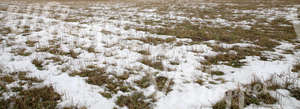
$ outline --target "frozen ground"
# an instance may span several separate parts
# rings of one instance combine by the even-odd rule
[[[227,63],[227,57],[224,62],[217,59],[217,63],[205,64],[207,57],[213,57],[223,53],[235,54],[239,55],[240,51],[226,50],[234,47],[243,48],[252,47],[263,48],[265,42],[258,44],[246,39],[228,43],[218,39],[201,40],[201,33],[199,41],[195,36],[187,37],[177,34],[170,33],[166,34],[156,33],[158,29],[164,28],[177,29],[169,25],[185,22],[198,25],[204,25],[210,28],[240,28],[244,30],[251,30],[255,24],[269,25],[278,18],[284,18],[287,22],[275,24],[278,26],[261,32],[267,34],[279,28],[292,27],[287,31],[294,31],[292,23],[297,21],[299,5],[281,5],[277,7],[266,7],[262,4],[261,8],[233,8],[239,3],[205,2],[201,1],[191,5],[181,6],[163,10],[163,5],[155,6],[157,3],[143,5],[130,3],[101,2],[86,6],[78,6],[66,5],[56,2],[52,2],[40,4],[0,3],[0,10],[0,51],[1,102],[7,101],[11,98],[20,96],[23,90],[45,86],[52,86],[55,92],[59,94],[61,98],[57,102],[57,108],[79,108],[98,109],[127,108],[131,109],[142,108],[169,109],[169,108],[186,109],[210,108],[225,97],[225,93],[230,90],[243,89],[248,84],[254,83],[256,79],[263,81],[275,81],[286,87],[280,87],[273,90],[265,89],[277,101],[271,104],[265,103],[251,104],[244,107],[249,108],[272,108],[293,109],[300,108],[299,93],[300,82],[299,77],[299,70],[295,67],[300,61],[300,43],[293,32],[293,38],[281,40],[268,37],[279,45],[266,49],[259,49],[259,55],[248,54],[243,58],[236,60],[239,65]],[[231,19],[225,14],[215,15],[214,10],[219,11],[219,6],[230,7],[230,12],[236,14],[237,19]],[[31,84],[27,84],[28,79],[20,80],[19,72],[26,72],[27,77],[36,78],[43,81]],[[195,16],[189,16],[189,9],[209,11]],[[223,47],[226,51],[217,51],[214,47]],[[245,19],[241,16],[256,16],[250,19]],[[23,89],[17,91],[13,90],[15,87]],[[286,34],[277,34],[284,38]],[[8,76],[12,81],[7,81]],[[261,19],[266,19],[262,23]],[[187,29],[187,33],[192,32]],[[25,80],[26,84],[22,84]]]

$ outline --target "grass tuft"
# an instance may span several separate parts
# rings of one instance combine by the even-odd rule
[[[135,92],[130,95],[125,95],[127,96],[122,95],[117,98],[116,104],[121,107],[127,106],[126,107],[129,109],[151,109],[151,102],[149,102],[149,98],[145,97],[145,95],[141,92]]]

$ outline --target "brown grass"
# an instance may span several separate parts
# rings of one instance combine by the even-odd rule
[[[13,54],[23,56],[28,56],[32,54],[31,52],[28,52],[26,48],[15,48],[17,49],[12,49],[11,53],[15,53]]]
[[[35,67],[39,70],[43,70],[43,61],[38,59],[34,59],[33,61],[32,59],[32,64],[36,66]]]
[[[83,77],[88,77],[86,81],[87,83],[100,86],[104,86],[106,91],[105,93],[99,93],[101,94],[105,94],[106,97],[107,93],[114,94],[118,93],[118,91],[127,92],[128,92],[131,90],[136,90],[123,81],[126,80],[129,76],[129,74],[126,74],[118,76],[113,74],[111,74],[108,72],[106,72],[105,68],[101,68],[95,65],[89,65],[85,67],[87,68],[83,68],[78,71],[75,71],[69,75],[73,76],[77,75]]]
[[[130,95],[125,95],[127,96],[122,95],[118,97],[116,102],[115,102],[118,106],[122,107],[126,106],[129,109],[150,109],[152,108],[151,103],[152,105],[151,101],[154,101],[153,97],[152,99],[148,97],[144,97],[146,96],[141,92],[135,92]]]
[[[300,62],[296,64],[293,66],[293,67],[292,71],[295,72],[300,72]]]
[[[140,60],[140,62],[148,66],[158,70],[164,70],[164,67],[162,62],[158,60],[156,61],[154,61],[146,57],[144,57],[144,58]]]
[[[45,87],[29,89],[30,90],[22,90],[19,94],[20,97],[12,97],[7,100],[0,99],[0,107],[5,109],[10,108],[26,109],[39,108],[49,108],[54,109],[58,103],[59,100],[61,99],[59,94],[56,93],[52,87],[45,86]],[[14,105],[9,105],[12,103],[14,103]]]

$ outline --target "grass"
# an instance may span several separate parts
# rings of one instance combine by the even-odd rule
[[[153,68],[159,70],[163,71],[164,69],[163,63],[160,61],[159,60],[155,61],[154,61],[149,58],[145,57],[139,61],[142,63],[143,63],[143,64]]]
[[[8,84],[14,82],[15,80],[12,76],[6,75],[1,77],[0,76],[0,81],[2,81],[8,83]]]
[[[211,75],[215,75],[219,76],[224,75],[224,72],[220,71],[211,71],[210,73]]]
[[[75,71],[70,74],[71,76],[75,76],[77,75],[83,77],[87,77],[86,82],[90,84],[101,86],[104,86],[106,91],[105,93],[101,92],[100,94],[106,96],[107,96],[107,93],[114,94],[118,93],[120,91],[124,92],[128,92],[135,89],[127,84],[124,80],[128,79],[129,75],[130,74],[124,74],[119,76],[111,74],[108,73],[110,72],[106,72],[105,68],[101,68],[95,65],[87,65],[86,68],[83,68],[78,71]]]
[[[150,86],[151,84],[151,80],[149,76],[151,75],[145,75],[147,76],[143,76],[142,79],[134,81],[137,85],[138,86],[141,88],[146,88]]]
[[[166,93],[167,95],[171,90],[172,92],[172,85],[174,85],[174,82],[171,78],[171,80],[166,77],[162,76],[159,76],[155,78],[157,87],[159,91],[164,91],[165,88],[166,90],[165,89]]]
[[[204,80],[200,79],[198,79],[194,82],[200,85],[203,85],[204,84]]]
[[[292,71],[293,72],[300,72],[300,62],[298,63],[297,63],[293,66]]]
[[[60,95],[54,91],[54,89],[50,86],[51,87],[47,86],[39,88],[34,88],[27,90],[23,90],[19,92],[19,96],[21,97],[12,97],[7,100],[0,100],[0,107],[3,108],[15,108],[24,109],[43,108],[47,108],[52,109],[56,108],[57,105],[59,100],[61,99]],[[11,105],[11,103],[14,103],[14,105]]]
[[[297,98],[295,99],[300,100],[300,88],[291,88],[293,89],[289,89],[291,96]]]
[[[271,96],[269,92],[265,90],[264,89],[265,86],[264,85],[259,79],[255,78],[254,79],[250,84],[244,85],[245,86],[245,90],[241,90],[244,88],[239,88],[235,90],[231,91],[232,95],[231,102],[231,106],[230,104],[231,109],[239,109],[239,102],[240,96],[244,96],[244,107],[251,105],[249,104],[254,104],[259,105],[263,103],[264,104],[275,104],[278,100]],[[225,108],[227,104],[225,98],[213,105],[213,109],[224,109],[224,106]],[[228,93],[230,92],[225,92]]]
[[[28,52],[26,48],[15,48],[17,49],[12,49],[11,53],[15,53],[13,54],[23,56],[28,56],[32,54],[31,52]]]
[[[278,101],[274,98],[268,93],[263,93],[252,95],[253,94],[248,94],[238,89],[239,90],[235,90],[234,89],[233,94],[237,94],[238,95],[233,95],[231,99],[232,100],[231,103],[230,108],[233,109],[239,109],[239,93],[244,93],[244,107],[251,105],[249,104],[254,104],[258,105],[263,103],[266,104],[273,104],[277,102]],[[215,109],[224,109],[226,108],[223,108],[227,106],[227,103],[226,103],[225,99],[223,99],[213,105],[212,108]]]
[[[137,40],[142,41],[142,42],[151,44],[156,45],[166,43],[170,43],[176,41],[176,38],[172,37],[164,38],[165,39],[162,38],[154,37],[146,36],[148,37],[138,38],[127,38],[127,40]]]
[[[27,40],[25,43],[28,47],[34,47],[35,45],[38,41]]]
[[[126,106],[129,109],[150,109],[152,108],[151,104],[153,103],[149,102],[149,99],[153,101],[153,99],[146,97],[145,96],[142,92],[133,92],[132,94],[128,95],[122,95],[118,97],[115,103],[119,106],[122,107]]]
[[[143,55],[151,55],[151,53],[147,50],[140,50],[137,52]]]
[[[32,62],[32,64],[36,66],[35,67],[39,70],[43,70],[43,61],[36,58],[37,59],[33,59]]]
[[[0,28],[0,34],[2,35],[6,35],[12,32],[11,28],[7,27],[4,27]]]
[[[259,56],[261,59],[266,60],[264,56],[262,55],[260,51],[262,50],[261,48],[253,47],[244,47],[234,46],[231,48],[224,48],[216,45],[216,46],[209,45],[214,51],[221,52],[215,56],[206,56],[205,58],[206,60],[202,62],[201,63],[205,65],[209,65],[214,64],[218,65],[219,64],[223,64],[237,68],[239,68],[245,65],[247,63],[239,61],[246,58],[246,56]]]

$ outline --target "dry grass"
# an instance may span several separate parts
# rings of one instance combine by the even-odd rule
[[[263,57],[260,51],[262,50],[261,48],[253,47],[243,47],[235,46],[231,48],[223,48],[223,47],[208,45],[212,47],[214,51],[222,52],[215,56],[206,56],[205,58],[206,60],[202,62],[201,63],[205,65],[218,64],[223,64],[238,68],[245,65],[245,62],[241,62],[240,60],[245,59],[247,55],[248,56],[259,56],[262,60],[266,60],[264,56]]]
[[[147,43],[155,45],[166,43],[171,43],[177,40],[175,39],[177,38],[173,38],[169,37],[164,39],[162,38],[154,37],[146,36],[148,37],[138,38],[127,38],[127,40],[139,40],[145,43]]]
[[[34,47],[35,45],[38,41],[27,40],[25,43],[28,47]]]
[[[164,69],[163,63],[162,62],[158,60],[154,61],[152,59],[145,57],[139,61],[144,64],[149,66],[150,67],[155,68],[155,69],[163,71]]]
[[[86,81],[87,83],[100,86],[104,86],[106,91],[107,92],[100,92],[101,95],[108,96],[108,92],[110,94],[115,94],[119,92],[117,91],[128,92],[135,89],[127,84],[124,80],[128,79],[129,75],[130,74],[126,74],[118,76],[113,74],[111,74],[108,72],[106,72],[105,68],[101,68],[97,66],[93,65],[89,65],[85,67],[87,68],[80,69],[79,71],[75,71],[69,75],[73,76],[77,75],[83,77],[88,77]]]
[[[300,63],[298,63],[294,65],[292,71],[293,72],[300,72]]]
[[[129,109],[151,109],[152,107],[151,102],[156,101],[152,98],[146,97],[145,96],[142,92],[135,92],[130,95],[125,95],[127,96],[122,95],[118,97],[116,102],[115,102],[118,106],[122,107],[126,106]]]
[[[13,49],[12,48],[11,53],[15,53],[13,54],[23,56],[28,56],[32,54],[31,52],[28,52],[26,48],[15,48],[17,49]]]
[[[20,91],[19,96],[21,97],[12,97],[7,100],[0,100],[0,107],[5,109],[12,108],[24,109],[41,108],[45,108],[54,109],[58,103],[59,100],[61,99],[59,94],[56,93],[52,87],[45,86],[45,87],[29,89],[30,90],[24,90]],[[14,105],[10,105],[13,103],[14,103]]]
[[[32,59],[32,64],[36,66],[35,67],[39,70],[43,70],[43,61],[38,59],[34,59],[33,61]]]

